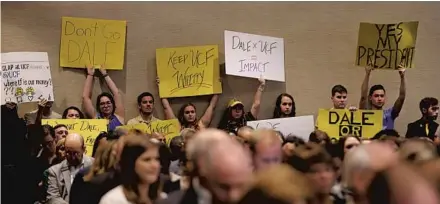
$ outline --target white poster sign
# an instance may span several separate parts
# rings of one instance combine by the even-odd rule
[[[266,80],[280,81],[285,82],[284,59],[284,40],[280,38],[271,37],[251,34],[229,31],[226,30],[224,35],[225,39],[225,54],[226,74],[237,76],[255,78],[259,78],[262,74]]]
[[[10,52],[10,53],[1,53],[1,62],[2,66],[1,70],[2,82],[1,80],[2,88],[2,93],[1,104],[5,104],[7,102],[21,103],[32,102],[38,102],[43,98],[49,101],[54,101],[53,87],[52,82],[48,54],[45,52]]]
[[[304,116],[284,118],[273,119],[254,121],[247,122],[247,125],[252,127],[256,129],[265,128],[273,129],[282,133],[286,137],[290,135],[296,136],[305,140],[308,141],[310,133],[311,133],[315,130],[314,119],[313,114],[308,116]]]

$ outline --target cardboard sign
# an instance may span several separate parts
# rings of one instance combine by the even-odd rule
[[[43,125],[47,124],[53,127],[59,124],[63,124],[66,125],[69,132],[79,133],[84,139],[86,147],[86,153],[88,156],[92,156],[93,150],[93,145],[97,136],[102,132],[107,132],[107,128],[108,120],[104,119],[43,119],[42,122]]]
[[[256,129],[263,128],[267,128],[279,131],[286,137],[291,135],[299,137],[306,141],[308,141],[311,132],[315,130],[314,123],[313,115],[308,116],[302,116],[285,118],[273,119],[264,120],[252,121],[247,122],[247,125],[252,127]]]
[[[417,36],[418,22],[401,22],[394,24],[379,24],[361,23],[359,31],[358,44],[356,52],[356,65],[364,67],[368,64],[369,61],[373,62],[375,68],[386,69],[397,69],[401,62],[407,68],[414,68],[414,61],[416,41]]]
[[[225,30],[225,50],[226,74],[237,76],[255,78],[259,78],[262,74],[265,79],[284,82],[285,81],[284,58],[284,40],[281,38],[270,37],[230,31]]]
[[[62,17],[61,43],[60,52],[60,67],[77,68],[86,68],[86,64],[91,64],[98,68],[104,63],[106,69],[123,70],[125,48],[126,30],[126,21],[107,20],[83,18]]]
[[[49,101],[54,101],[53,87],[49,62],[47,52],[13,52],[9,53],[1,53],[2,69],[1,68],[2,83],[2,92],[1,105],[9,102],[18,103],[16,104],[31,102],[37,102],[44,98]]]
[[[159,93],[161,98],[179,97],[205,95],[222,93],[222,89],[220,77],[218,58],[218,45],[210,45],[208,46],[180,47],[178,48],[162,48],[156,50],[157,69],[157,73],[160,80],[159,89]]]
[[[365,110],[351,111],[344,109],[335,109],[329,110],[323,109],[319,109],[318,122],[318,129],[325,132],[332,138],[338,139],[343,136],[352,135],[359,137],[366,138],[371,138],[377,133],[382,130],[383,120],[383,111],[379,110]]]

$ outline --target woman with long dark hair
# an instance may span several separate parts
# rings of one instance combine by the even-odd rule
[[[290,94],[284,93],[282,93],[277,97],[274,110],[273,113],[273,118],[277,118],[294,117],[296,116],[296,109],[295,102],[293,98]]]
[[[112,94],[104,92],[97,96],[96,105],[94,109],[91,98],[94,79],[95,70],[92,65],[87,65],[87,76],[84,87],[83,92],[83,107],[85,111],[86,116],[89,118],[105,119],[109,120],[108,129],[113,130],[118,126],[124,125],[124,107],[122,97],[117,86],[116,85],[107,73],[107,72],[102,64],[100,70],[102,77],[105,81],[112,93]]]
[[[247,121],[252,121],[257,119],[260,110],[261,98],[263,92],[265,87],[265,81],[264,77],[259,79],[260,84],[254,96],[253,103],[249,112],[244,112],[244,106],[242,102],[236,99],[232,99],[228,104],[228,106],[225,110],[218,125],[218,129],[220,129],[236,135],[239,128],[247,125]]]
[[[85,117],[83,113],[82,113],[80,109],[74,106],[69,106],[71,107],[66,108],[63,113],[62,115],[62,119],[85,119]]]

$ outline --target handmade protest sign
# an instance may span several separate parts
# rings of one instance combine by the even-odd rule
[[[107,132],[107,128],[108,120],[104,119],[43,119],[42,122],[43,125],[47,124],[53,127],[59,124],[63,124],[66,125],[69,133],[73,132],[81,135],[84,139],[86,147],[86,153],[88,156],[92,156],[93,149],[93,145],[97,136],[102,132]]]
[[[265,79],[285,82],[284,59],[284,39],[279,38],[236,32],[226,30],[224,34],[225,40],[225,54],[226,74],[237,76],[255,78],[259,78],[262,74]]]
[[[109,20],[82,18],[66,17],[62,17],[61,45],[60,50],[60,67],[79,68],[85,68],[88,63],[98,68],[104,63],[107,69],[123,70],[125,46],[126,32],[126,21]]]
[[[122,129],[130,131],[131,130],[138,130],[144,133],[152,134],[151,133],[151,127],[145,123],[139,123],[137,124],[129,125],[119,126],[115,129]]]
[[[416,40],[417,36],[418,22],[402,22],[394,24],[381,24],[361,23],[360,26],[358,40],[358,44],[356,52],[356,66],[366,66],[371,61],[375,68],[386,69],[397,69],[401,63],[407,68],[414,68],[414,60]]]
[[[309,134],[314,131],[315,127],[314,128],[314,123],[313,114],[308,116],[302,116],[285,118],[271,119],[265,120],[251,121],[247,122],[247,125],[252,127],[256,129],[265,128],[272,129],[280,132],[286,137],[292,135],[301,138],[308,142]]]
[[[157,74],[160,80],[159,89],[159,94],[161,98],[180,97],[215,94],[222,93],[222,88],[220,80],[218,57],[218,45],[209,45],[207,46],[181,47],[175,48],[161,48],[156,50]]]
[[[157,120],[152,122],[150,128],[151,126],[151,133],[158,133],[163,134],[166,139],[167,144],[169,144],[172,138],[173,138],[180,135],[180,130],[181,128],[178,119],[171,119],[169,120]]]
[[[16,104],[31,102],[37,102],[44,98],[49,101],[54,101],[53,87],[49,62],[47,52],[11,52],[9,53],[1,53],[1,59],[2,67],[1,71],[2,81],[2,92],[1,105],[9,102],[18,103]]]
[[[383,111],[379,110],[364,110],[352,111],[344,109],[333,109],[329,110],[323,109],[319,109],[318,118],[318,129],[325,132],[332,138],[338,139],[343,136],[352,135],[364,138],[369,138],[373,137],[376,133],[382,130],[383,118]]]

